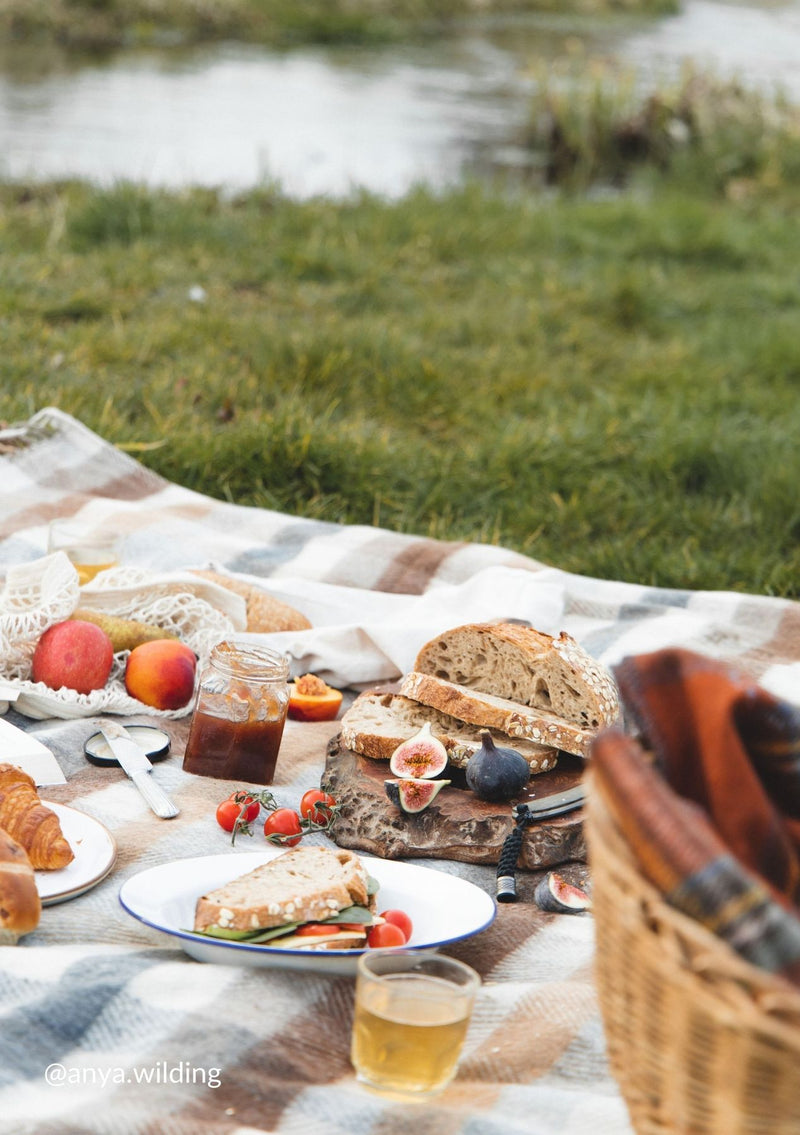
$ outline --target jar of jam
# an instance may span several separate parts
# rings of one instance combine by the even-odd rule
[[[183,770],[200,775],[264,785],[272,784],[287,713],[289,660],[287,656],[269,648],[242,641],[223,641],[212,648],[208,663],[200,675],[198,690],[183,761]]]

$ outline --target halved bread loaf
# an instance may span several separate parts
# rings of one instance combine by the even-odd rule
[[[432,734],[445,746],[450,764],[463,769],[475,751],[481,747],[480,729],[400,694],[370,691],[360,694],[341,719],[341,740],[346,748],[376,760],[389,760],[397,747],[416,733],[426,722],[430,723]],[[529,763],[532,774],[553,770],[557,762],[558,750],[546,745],[510,737],[500,732],[491,730],[496,744],[517,749]]]
[[[360,859],[352,851],[314,846],[292,849],[250,872],[199,898],[196,904],[194,930],[202,931],[213,925],[229,929],[244,930],[265,929],[293,922],[324,921],[350,905],[369,906],[368,874]]]
[[[531,707],[422,673],[412,672],[406,675],[400,686],[400,694],[470,724],[502,732],[516,741],[522,739],[551,746],[577,755],[587,756],[589,743],[596,731],[592,729],[585,729],[571,722]]]
[[[437,636],[420,649],[413,668],[416,673],[431,676],[455,686],[477,691],[549,714],[587,730],[599,728],[614,722],[619,716],[618,692],[611,674],[564,631],[555,637],[527,626],[511,623],[484,623],[460,626]],[[427,702],[446,712],[451,712],[440,700]],[[401,691],[413,697],[418,696],[405,688]],[[526,733],[517,736],[539,736]]]

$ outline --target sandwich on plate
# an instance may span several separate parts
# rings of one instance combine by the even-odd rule
[[[194,932],[211,938],[250,944],[268,944],[271,948],[302,949],[359,949],[365,947],[370,928],[383,920],[375,912],[378,886],[357,855],[346,849],[308,846],[287,851],[255,869],[200,897],[196,903]]]

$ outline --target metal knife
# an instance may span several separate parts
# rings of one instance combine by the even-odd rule
[[[161,818],[167,819],[179,815],[179,809],[151,776],[152,765],[140,746],[133,740],[124,727],[116,722],[107,721],[100,723],[100,729],[117,761],[138,789],[154,813]]]
[[[560,793],[538,799],[534,798],[524,801],[528,813],[538,819],[563,814],[578,808],[585,802],[585,790],[582,782]]]

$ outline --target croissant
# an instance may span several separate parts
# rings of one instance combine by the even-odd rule
[[[74,853],[64,836],[57,815],[42,803],[32,779],[20,769],[8,764],[0,764],[0,828],[20,844],[26,852],[34,869],[53,870],[63,868],[74,859]]]
[[[0,945],[15,945],[19,936],[35,929],[39,922],[41,911],[41,903],[35,881],[34,870],[24,849],[7,834],[0,832]]]

